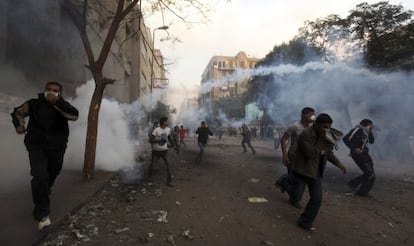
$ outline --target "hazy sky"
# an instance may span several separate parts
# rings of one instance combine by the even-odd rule
[[[355,6],[361,2],[376,3],[380,1],[371,1],[349,0],[344,1],[330,0],[233,0],[229,3],[223,0],[215,0],[216,4],[215,10],[210,16],[210,22],[205,24],[195,24],[189,29],[176,18],[168,14],[164,15],[165,24],[160,16],[155,16],[146,20],[146,24],[152,29],[164,25],[171,26],[168,31],[181,39],[182,43],[159,42],[167,34],[161,30],[157,30],[155,34],[155,47],[161,49],[165,59],[165,63],[174,63],[166,68],[170,71],[168,75],[170,81],[169,98],[168,103],[177,107],[183,98],[197,95],[197,89],[200,84],[202,72],[212,56],[217,55],[235,56],[240,51],[245,51],[248,55],[261,58],[271,51],[274,46],[290,40],[297,34],[297,30],[302,26],[306,20],[313,20],[324,17],[330,14],[337,14],[345,18]],[[402,4],[404,8],[414,10],[414,0],[396,0],[388,3],[393,4]]]

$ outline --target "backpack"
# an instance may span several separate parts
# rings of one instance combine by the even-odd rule
[[[351,144],[351,140],[354,135],[359,129],[360,128],[356,127],[352,129],[343,137],[343,141],[348,148],[351,149],[353,148]]]

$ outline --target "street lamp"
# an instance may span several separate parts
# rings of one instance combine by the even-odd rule
[[[150,86],[150,121],[152,124],[152,92],[154,84],[154,67],[155,49],[155,32],[158,30],[166,30],[170,27],[165,25],[154,29],[153,31],[152,42],[152,52],[151,67]]]

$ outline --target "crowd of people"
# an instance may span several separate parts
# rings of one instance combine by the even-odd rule
[[[280,138],[280,143],[282,155],[282,162],[288,171],[276,180],[275,185],[279,187],[281,192],[288,194],[290,204],[297,208],[302,209],[301,202],[307,186],[309,194],[309,199],[297,221],[297,225],[302,228],[311,231],[315,230],[313,223],[318,213],[322,203],[322,178],[327,162],[332,163],[345,174],[347,170],[344,164],[333,154],[337,147],[338,141],[342,139],[349,148],[351,157],[363,173],[349,181],[348,185],[356,195],[366,196],[374,185],[375,177],[372,158],[369,154],[368,144],[374,143],[374,137],[372,133],[373,123],[370,119],[363,119],[358,126],[352,129],[344,137],[342,132],[332,127],[333,121],[330,115],[323,113],[316,116],[314,108],[306,107],[301,110],[301,116],[299,120],[288,126]],[[195,132],[199,149],[195,162],[201,164],[209,137],[214,134],[203,120]],[[256,151],[251,143],[252,131],[244,122],[239,130],[242,139],[241,144],[243,152],[248,152],[247,146],[255,156]],[[171,140],[177,152],[180,146],[185,144],[184,140],[186,133],[182,125],[174,127],[174,133],[177,137]],[[220,129],[219,133],[221,138],[224,130]]]
[[[300,204],[307,186],[309,193],[309,199],[302,213],[296,222],[298,226],[307,230],[315,230],[313,223],[319,211],[322,201],[322,179],[326,163],[329,162],[339,168],[343,173],[347,172],[344,164],[335,156],[334,151],[339,140],[343,140],[350,150],[350,156],[361,170],[362,174],[350,180],[348,184],[355,194],[361,196],[366,196],[373,187],[375,180],[373,161],[369,153],[368,144],[374,143],[374,136],[372,132],[374,125],[371,119],[364,119],[344,136],[341,131],[332,128],[333,118],[324,112],[316,116],[314,108],[306,107],[301,110],[301,118],[289,126],[280,139],[280,143],[282,154],[282,163],[286,166],[287,172],[276,181],[275,185],[279,187],[282,193],[288,193],[290,204],[297,208],[303,208]],[[28,152],[32,178],[31,183],[31,188],[34,205],[33,216],[38,223],[38,229],[41,230],[51,225],[50,215],[50,201],[49,196],[54,183],[62,168],[64,156],[68,140],[69,133],[68,120],[77,120],[79,114],[77,109],[62,98],[63,86],[57,82],[47,82],[43,92],[39,94],[37,98],[30,99],[14,109],[11,115],[17,134],[25,134],[24,142]],[[154,165],[161,158],[166,168],[166,186],[174,187],[168,156],[168,151],[171,147],[179,155],[181,147],[188,148],[185,140],[190,130],[183,125],[175,126],[170,130],[167,116],[155,122],[148,133],[148,138],[151,145],[151,159],[147,177],[151,179]],[[201,164],[210,137],[213,133],[204,120],[195,131],[199,151],[196,156],[195,163]],[[254,156],[257,152],[251,143],[251,138],[256,136],[256,127],[251,129],[244,122],[239,130],[242,139],[241,144],[243,152],[248,152],[248,146]],[[219,130],[219,140],[223,134],[223,129]],[[24,122],[26,117],[30,117],[28,123]]]

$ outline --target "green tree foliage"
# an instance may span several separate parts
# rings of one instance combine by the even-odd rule
[[[158,121],[161,117],[167,117],[170,119],[172,118],[172,114],[174,114],[176,113],[176,109],[169,105],[167,105],[159,101],[158,101],[156,106],[152,112],[151,111],[152,117],[153,119]]]
[[[364,52],[365,61],[367,65],[374,68],[389,69],[412,69],[414,60],[414,35],[413,28],[414,22],[412,18],[413,11],[406,10],[400,5],[392,5],[386,2],[378,2],[380,3],[370,5],[366,3],[362,3],[356,6],[356,7],[347,18],[348,28],[349,32],[353,33],[357,39],[361,42]]]
[[[314,21],[307,21],[304,26],[299,29],[299,32],[296,38],[303,40],[306,44],[319,50],[323,56],[323,60],[330,62],[336,62],[336,57],[333,50],[338,45],[342,44],[339,40],[347,39],[348,33],[344,30],[344,26],[346,26],[346,20],[342,19],[337,15],[330,15],[324,18],[319,18]],[[339,42],[333,42],[333,40],[337,41]]]
[[[353,55],[362,54],[365,63],[368,67],[386,69],[412,69],[414,50],[413,39],[414,37],[412,11],[406,10],[400,5],[392,5],[387,2],[379,2],[375,4],[362,3],[357,5],[346,18],[342,19],[336,15],[332,15],[312,21],[308,21],[299,31],[298,37],[302,39],[308,44],[317,47],[323,51],[325,61],[334,62],[337,60],[335,48],[340,47],[342,52],[349,52],[349,55]]]
[[[217,115],[221,112],[216,111],[219,109],[229,117],[231,118],[235,118],[239,119],[244,118],[245,114],[245,110],[244,105],[246,104],[244,94],[241,95],[232,97],[226,97],[220,98],[216,101],[213,102],[213,108],[215,109],[214,114]]]

